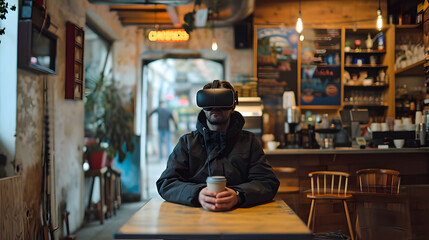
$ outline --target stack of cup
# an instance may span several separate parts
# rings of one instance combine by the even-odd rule
[[[403,123],[402,125],[402,120],[400,119],[395,119],[394,122],[394,131],[404,131],[405,129],[405,127]]]
[[[381,131],[383,131],[384,132],[389,131],[389,127],[387,122],[383,122],[385,123],[381,123]]]
[[[381,124],[379,123],[374,123],[376,122],[372,123],[371,122],[371,126],[370,128],[372,132],[381,131]]]
[[[420,111],[416,111],[415,116],[415,123],[417,127],[420,123],[423,123],[423,119],[422,112]]]
[[[406,117],[402,118],[402,121],[404,126],[404,130],[409,131],[413,131],[415,130],[415,126],[412,122],[411,118],[404,118]]]

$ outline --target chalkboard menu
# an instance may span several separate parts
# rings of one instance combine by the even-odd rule
[[[301,46],[301,78],[300,85],[299,102],[301,106],[341,106],[341,29],[304,29],[303,33],[304,37]]]
[[[258,95],[262,98],[281,98],[284,91],[297,91],[297,66],[298,46],[299,36],[294,28],[266,27],[256,26],[257,44],[257,69]]]

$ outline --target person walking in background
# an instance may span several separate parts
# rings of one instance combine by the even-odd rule
[[[164,143],[166,143],[167,149],[167,157],[171,152],[172,148],[171,143],[170,120],[172,120],[175,126],[176,132],[178,128],[177,123],[175,119],[171,110],[166,107],[166,103],[164,101],[160,101],[159,106],[159,107],[154,110],[149,114],[149,118],[155,113],[159,114],[158,115],[158,121],[159,143],[159,156],[161,161],[163,158],[163,149]]]

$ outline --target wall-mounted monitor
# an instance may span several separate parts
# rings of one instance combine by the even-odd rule
[[[42,30],[34,24],[31,19],[19,20],[18,37],[18,67],[23,69],[30,70],[37,73],[48,74],[56,74],[57,36],[46,30]]]

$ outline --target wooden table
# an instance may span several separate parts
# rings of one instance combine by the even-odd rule
[[[115,239],[266,239],[312,239],[311,232],[307,227],[287,205],[281,200],[272,201],[272,202],[250,208],[240,208],[224,212],[213,212],[205,210],[202,208],[191,207],[167,202],[161,199],[153,198],[144,206],[114,234]]]

